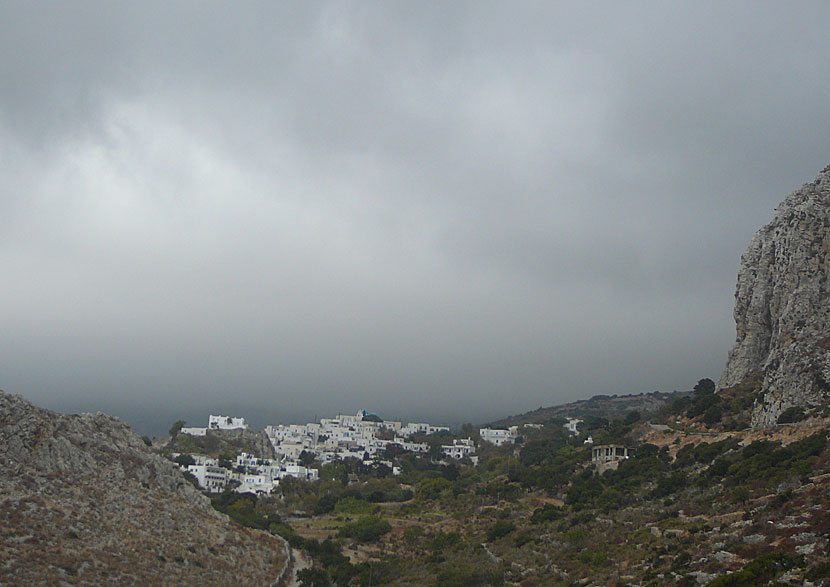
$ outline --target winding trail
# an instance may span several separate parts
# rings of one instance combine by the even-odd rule
[[[291,567],[287,577],[286,587],[299,587],[300,585],[296,575],[302,570],[312,567],[312,562],[309,556],[304,551],[291,548]]]
[[[279,537],[283,543],[286,558],[286,562],[282,572],[278,578],[272,583],[271,587],[300,587],[300,583],[297,576],[299,572],[312,566],[313,562],[309,556],[302,550],[292,548],[283,538]]]

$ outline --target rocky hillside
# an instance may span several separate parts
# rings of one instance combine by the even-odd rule
[[[205,436],[193,436],[179,433],[170,438],[169,442],[160,449],[164,452],[195,453],[208,455],[217,458],[223,456],[235,457],[241,452],[246,452],[260,458],[278,459],[277,455],[269,439],[264,431],[253,431],[249,429],[233,429],[231,430],[208,430]]]
[[[742,257],[735,297],[736,342],[719,383],[721,389],[732,387],[754,376],[761,380],[752,417],[754,427],[773,425],[786,408],[800,406],[813,412],[826,405],[830,395],[830,300],[828,281],[830,270],[830,165],[815,180],[788,196],[778,208],[774,219],[756,234]]]
[[[592,462],[592,447],[582,444],[587,430],[575,438],[563,433],[558,423],[524,430],[520,441],[512,445],[478,447],[479,466],[435,463],[425,454],[402,459],[403,475],[379,479],[353,462],[357,480],[347,483],[336,481],[347,461],[322,467],[322,482],[282,484],[279,498],[262,498],[255,506],[261,512],[273,507],[286,523],[275,530],[313,557],[320,584],[411,586],[512,585],[526,587],[574,586],[715,587],[774,585],[830,587],[830,420],[812,419],[760,429],[725,430],[679,416],[702,398],[717,398],[708,386],[664,410],[674,427],[648,427],[644,418],[611,422],[601,443],[623,444],[635,449],[631,458],[601,465]],[[414,493],[412,500],[398,501],[402,483]],[[600,429],[589,431],[599,440]]]
[[[542,407],[526,413],[515,415],[490,423],[494,427],[504,427],[531,423],[536,424],[545,424],[557,419],[572,418],[600,418],[611,419],[624,416],[633,411],[641,413],[655,412],[669,405],[674,399],[687,396],[692,392],[677,392],[667,393],[655,391],[651,393],[646,393],[626,395],[596,395],[589,399],[548,407]]]
[[[269,585],[278,577],[285,563],[284,544],[276,538],[238,526],[213,510],[208,500],[189,484],[172,463],[150,453],[140,438],[118,419],[103,414],[63,415],[38,408],[18,396],[0,393],[0,584],[189,584],[222,585],[232,584]]]

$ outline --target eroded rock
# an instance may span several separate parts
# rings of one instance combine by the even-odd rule
[[[736,341],[718,385],[720,389],[734,386],[759,373],[762,377],[758,396],[752,414],[752,427],[772,426],[787,408],[798,406],[808,410],[825,404],[830,396],[830,296],[828,290],[828,274],[830,270],[830,165],[816,179],[790,195],[780,204],[773,220],[756,234],[742,257],[735,296]]]

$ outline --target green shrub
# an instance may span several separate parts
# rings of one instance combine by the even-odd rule
[[[317,568],[309,568],[298,571],[297,576],[302,587],[329,587],[331,583],[328,576],[324,570]]]
[[[545,505],[535,510],[531,516],[530,521],[535,524],[552,521],[561,517],[561,509],[549,504],[545,504]]]
[[[810,581],[817,581],[823,579],[830,579],[830,562],[824,562],[810,569],[806,574],[805,578]]]
[[[365,500],[350,496],[346,496],[337,501],[334,507],[334,512],[337,513],[357,515],[368,514],[372,512],[374,506],[366,501]]]
[[[759,556],[739,571],[719,577],[709,583],[709,587],[752,587],[769,583],[775,579],[781,573],[801,564],[800,557],[784,552],[773,552]]]
[[[722,400],[718,395],[711,393],[712,394],[697,395],[692,399],[689,406],[686,410],[686,416],[690,418],[696,418],[705,414],[709,409],[719,405]]]
[[[674,472],[669,475],[661,476],[658,480],[657,486],[653,493],[653,497],[664,497],[673,493],[683,488],[687,485],[687,477],[682,473],[678,472]]]
[[[516,525],[507,520],[499,520],[488,529],[487,534],[487,541],[491,542],[508,535],[516,529]]]
[[[195,459],[189,454],[181,454],[173,459],[175,463],[181,466],[187,467],[187,466],[196,464]]]
[[[457,532],[452,532],[446,533],[440,532],[431,538],[427,546],[432,552],[436,554],[444,552],[447,549],[456,547],[461,541],[461,535]]]
[[[420,501],[430,501],[439,498],[443,492],[451,490],[452,484],[449,480],[442,478],[428,478],[430,479],[425,479],[417,484],[415,494],[416,498]]]
[[[778,424],[794,423],[802,421],[807,417],[803,408],[798,406],[794,406],[789,408],[788,408],[781,413],[777,421]]]
[[[518,532],[515,538],[514,543],[517,548],[520,548],[526,544],[535,540],[533,534],[527,530],[523,530]]]
[[[476,495],[483,495],[509,501],[515,501],[520,497],[521,491],[521,486],[512,483],[494,482],[476,488]]]
[[[338,501],[338,497],[333,494],[325,494],[317,501],[313,508],[313,514],[320,515],[331,512],[333,511]]]
[[[472,569],[459,567],[449,569],[445,569],[438,573],[436,580],[435,587],[473,587],[489,585],[502,585],[504,580],[502,572],[494,570],[482,569]]]
[[[382,536],[391,530],[391,524],[387,521],[377,516],[366,516],[355,522],[348,523],[341,528],[338,534],[340,537],[353,538],[360,542],[376,542]]]

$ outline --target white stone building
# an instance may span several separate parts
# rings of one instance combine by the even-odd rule
[[[512,426],[507,429],[494,429],[484,428],[479,430],[480,437],[482,441],[488,442],[497,446],[501,446],[505,444],[513,444],[518,436],[518,426]]]
[[[208,429],[215,430],[213,429],[220,430],[245,429],[249,428],[244,418],[235,418],[227,416],[217,415],[209,415]]]
[[[563,425],[569,433],[574,436],[579,434],[578,429],[578,425],[583,422],[581,419],[575,418],[569,418],[567,423]]]
[[[193,465],[188,465],[186,470],[196,478],[200,486],[208,491],[215,493],[223,491],[230,478],[230,471],[215,464],[195,464]]]
[[[475,443],[469,438],[465,439],[458,439],[454,440],[453,445],[449,446],[446,445],[441,447],[443,454],[454,459],[460,459],[471,456],[475,451]]]
[[[255,475],[245,474],[238,477],[240,484],[233,490],[239,493],[269,494],[278,486],[279,482],[266,475]]]
[[[592,447],[592,462],[597,463],[604,463],[625,460],[633,456],[633,451],[634,450],[622,445],[615,445],[600,445]]]
[[[426,423],[409,423],[400,428],[399,435],[405,437],[415,434],[424,434],[429,435],[444,431],[449,431],[449,427],[440,426],[436,426]]]

